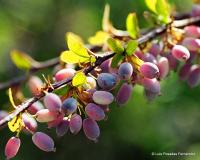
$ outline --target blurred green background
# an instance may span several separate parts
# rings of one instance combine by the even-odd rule
[[[100,122],[101,132],[101,136],[98,143],[93,143],[86,139],[82,132],[79,135],[75,136],[69,134],[60,139],[56,137],[54,130],[47,130],[45,126],[41,126],[41,130],[44,130],[55,139],[57,153],[46,153],[41,151],[34,146],[31,140],[31,136],[22,134],[22,146],[15,160],[63,160],[67,159],[80,160],[88,160],[92,159],[99,160],[131,160],[178,159],[178,157],[167,157],[151,156],[151,152],[195,152],[197,156],[183,157],[179,157],[180,159],[193,160],[198,160],[200,156],[200,129],[199,125],[200,119],[200,87],[190,89],[185,82],[181,82],[173,71],[168,78],[162,84],[162,96],[151,103],[147,102],[143,95],[143,89],[137,85],[134,89],[133,95],[130,101],[126,106],[119,108],[113,105],[106,121]],[[71,31],[82,36],[85,40],[101,28],[101,20],[105,4],[109,3],[111,7],[111,19],[115,27],[125,30],[125,19],[128,13],[133,11],[137,12],[141,27],[147,27],[148,23],[142,18],[143,11],[147,9],[143,0],[45,0],[0,0],[0,82],[6,81],[10,78],[23,74],[23,72],[16,69],[10,60],[9,55],[10,50],[15,48],[26,52],[36,59],[40,61],[49,59],[53,57],[59,56],[60,52],[66,49],[65,34],[67,31]],[[170,2],[181,12],[188,12],[191,8],[192,2],[189,0],[171,0]],[[4,147],[8,138],[12,135],[7,128],[0,131],[0,159],[5,159],[4,154]],[[8,101],[5,91],[0,91],[0,103],[1,108],[5,107]],[[45,71],[45,73],[50,73],[51,69]]]

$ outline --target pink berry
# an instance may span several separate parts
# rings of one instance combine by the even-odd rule
[[[140,70],[141,73],[144,77],[152,79],[153,78],[154,78],[158,77],[159,73],[159,71],[158,67],[154,64],[149,62],[145,62],[145,63],[141,65]]]
[[[16,137],[11,137],[8,141],[5,147],[5,155],[7,159],[10,159],[16,156],[16,154],[17,154],[20,147],[21,143],[20,139]]]
[[[184,29],[186,36],[192,37],[196,37],[196,38],[200,37],[200,27],[192,25],[190,26],[186,26]]]
[[[87,106],[85,107],[85,111],[86,113],[91,119],[99,121],[104,119],[105,118],[105,114],[102,108],[97,105],[93,103],[91,103],[87,104]]]
[[[167,58],[166,57],[162,57],[158,60],[158,64],[157,65],[159,69],[159,74],[160,72],[159,77],[159,78],[163,79],[168,75],[169,71],[169,62]]]
[[[22,117],[24,124],[27,128],[29,130],[33,132],[35,132],[37,129],[37,125],[38,127],[37,122],[31,115],[30,115],[26,113],[24,113],[23,112]]]
[[[190,70],[190,72],[188,78],[188,83],[191,88],[192,86],[192,88],[197,86],[198,84],[199,86],[200,80],[200,66],[198,65],[193,65]]]
[[[44,109],[44,107],[42,103],[38,101],[34,103],[28,108],[28,112],[33,115],[37,113],[39,110]]]
[[[190,53],[187,48],[181,45],[175,45],[172,49],[172,54],[177,60],[184,61],[188,60],[190,56]]]
[[[36,95],[40,93],[42,86],[43,88],[43,83],[40,78],[36,76],[33,76],[29,79],[28,84],[29,89],[33,95]]]
[[[200,47],[200,39],[198,39],[190,37],[188,37],[184,38],[184,40],[182,41],[182,45],[186,47],[187,47],[188,50],[196,52],[194,51],[197,51]]]
[[[76,71],[74,69],[68,68],[64,68],[66,69],[62,69],[55,74],[55,77],[56,81],[61,81],[65,79],[72,79],[72,78],[74,75]]]
[[[60,113],[54,111],[50,111],[47,109],[41,109],[43,110],[39,110],[36,114],[36,120],[39,122],[49,122],[54,120],[58,117]]]

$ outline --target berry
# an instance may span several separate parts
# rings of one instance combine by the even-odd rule
[[[113,95],[109,92],[105,91],[96,91],[95,93],[94,91],[93,97],[93,101],[98,104],[103,105],[108,105],[112,103],[114,99]]]
[[[168,75],[169,71],[169,62],[167,58],[165,57],[161,57],[159,60],[157,65],[159,69],[159,74],[160,72],[159,77],[159,78],[163,79]]]
[[[85,111],[86,113],[91,119],[99,121],[104,119],[105,118],[105,114],[102,108],[97,105],[93,103],[91,103],[87,104],[87,106],[85,107]]]
[[[106,73],[103,73],[99,74],[99,75],[97,79],[98,84],[101,88],[105,90],[109,90],[113,88],[116,84],[117,82],[117,78],[114,74]]]
[[[62,69],[58,71],[55,75],[56,82],[57,81],[61,81],[65,79],[69,79],[68,80],[72,79],[72,78],[75,74],[76,71],[74,69],[68,68],[64,68],[66,69]]]
[[[192,88],[197,86],[200,82],[200,66],[198,65],[193,65],[190,70],[190,72],[188,78],[188,83],[191,88],[192,86]]]
[[[46,134],[41,132],[37,132],[32,136],[32,140],[35,145],[40,149],[47,152],[55,151],[54,144],[54,143],[53,139]]]
[[[60,137],[64,136],[67,132],[69,128],[69,120],[64,118],[59,124],[60,125],[57,125],[56,129],[56,133],[58,137]]]
[[[120,65],[118,70],[118,74],[121,79],[126,79],[127,80],[131,78],[133,72],[133,68],[131,64],[127,62],[125,62]]]
[[[43,110],[39,110],[36,114],[35,117],[36,115],[36,120],[39,122],[49,122],[55,120],[59,115],[59,113],[54,111],[49,111],[49,109],[41,109]]]
[[[132,85],[127,83],[126,83],[122,84],[122,85],[117,93],[116,100],[116,102],[120,105],[126,104],[131,96],[132,92]]]
[[[29,113],[34,115],[35,114],[40,110],[45,108],[44,107],[42,103],[38,101],[34,103],[28,108],[28,111]]]
[[[77,100],[71,97],[69,98],[67,98],[67,99],[63,101],[62,108],[65,113],[70,114],[76,111],[77,109]]]
[[[154,78],[154,79],[143,78],[141,81],[141,83],[144,87],[145,89],[153,93],[159,94],[160,92],[160,85],[159,81],[156,81],[158,80]]]
[[[82,119],[80,115],[76,114],[72,115],[72,116],[69,123],[70,130],[72,134],[76,134],[81,130],[82,126]]]
[[[175,45],[172,49],[172,54],[177,60],[184,61],[188,60],[190,56],[190,53],[187,48],[181,45]]]
[[[182,45],[186,47],[187,47],[188,50],[196,52],[194,51],[197,51],[200,47],[200,39],[198,39],[190,37],[188,37],[184,38],[184,40],[182,41]]]
[[[196,38],[200,37],[200,27],[199,27],[192,25],[190,26],[186,26],[184,29],[186,37],[187,36],[192,37],[196,37]]]
[[[188,77],[190,71],[191,65],[191,63],[185,63],[180,69],[179,74],[179,78],[182,80],[186,80]]]
[[[28,81],[28,84],[27,82],[29,89],[33,95],[36,95],[40,93],[42,86],[43,88],[43,83],[40,78],[36,76],[32,76]]]
[[[16,137],[11,137],[8,141],[5,147],[5,153],[6,159],[10,159],[16,156],[16,154],[17,154],[20,147],[21,143],[20,139]]]
[[[100,135],[100,130],[98,125],[96,121],[89,118],[85,119],[83,121],[83,130],[87,138],[91,140],[96,142],[97,140]]]
[[[44,98],[44,103],[45,107],[51,111],[61,111],[62,102],[60,98],[60,97],[53,93],[47,93]]]
[[[159,71],[158,67],[154,64],[149,62],[146,62],[142,64],[140,68],[140,71],[143,76],[147,78],[151,78],[150,79],[158,77],[159,73]]]
[[[37,129],[37,121],[30,115],[26,113],[23,113],[22,115],[22,119],[24,123],[24,124],[27,128],[29,130],[33,132],[35,132]]]

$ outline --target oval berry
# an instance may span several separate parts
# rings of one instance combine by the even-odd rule
[[[71,118],[69,124],[70,130],[72,134],[76,134],[81,130],[82,126],[82,119],[80,115],[76,114],[74,114]]]
[[[105,118],[105,114],[102,108],[97,105],[93,103],[91,103],[87,104],[87,106],[85,107],[85,111],[86,113],[91,119],[99,121],[104,119]]]
[[[47,93],[44,98],[44,103],[45,107],[51,111],[61,111],[62,102],[59,96],[53,93]]]
[[[140,71],[143,76],[147,78],[151,78],[150,79],[158,77],[159,73],[159,71],[158,67],[154,64],[149,62],[146,62],[142,64],[140,68]]]
[[[54,143],[53,139],[46,134],[41,132],[37,132],[32,136],[32,140],[35,145],[40,149],[47,152],[55,151],[54,144]]]
[[[96,91],[95,93],[94,91],[93,97],[93,101],[98,104],[103,105],[108,105],[112,103],[114,99],[113,95],[109,92],[105,91]]]
[[[20,147],[21,143],[20,139],[16,137],[11,137],[8,141],[5,147],[5,153],[6,159],[10,159],[16,156],[16,154],[17,154]]]

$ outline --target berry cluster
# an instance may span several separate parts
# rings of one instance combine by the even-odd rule
[[[144,94],[148,100],[153,100],[156,96],[160,95],[160,82],[168,76],[171,71],[178,71],[181,80],[187,81],[190,87],[196,87],[200,82],[200,67],[198,63],[199,58],[200,42],[200,27],[193,25],[187,26],[182,30],[169,27],[167,36],[163,35],[147,44],[145,47],[138,46],[131,55],[127,56],[126,51],[126,45],[122,50],[122,54],[123,58],[119,61],[115,67],[112,66],[113,58],[106,60],[98,66],[90,74],[81,78],[85,79],[84,83],[78,86],[72,85],[73,82],[60,88],[62,93],[53,92],[51,93],[46,90],[52,87],[50,81],[46,80],[46,88],[40,78],[33,76],[28,80],[28,86],[32,94],[36,96],[42,93],[45,95],[42,102],[38,101],[30,105],[29,108],[18,116],[16,121],[22,119],[22,125],[17,130],[17,136],[9,139],[5,148],[5,154],[8,160],[16,155],[20,147],[21,142],[19,138],[19,133],[22,129],[25,132],[32,134],[32,141],[38,148],[46,152],[55,151],[54,140],[46,134],[37,130],[38,123],[46,123],[49,128],[55,128],[57,136],[64,136],[68,131],[74,134],[78,134],[82,128],[86,137],[90,140],[96,142],[100,135],[100,129],[98,125],[98,121],[106,120],[107,114],[110,110],[109,104],[116,102],[120,107],[127,103],[131,96],[134,85],[141,85],[144,89]],[[88,63],[85,64],[65,65],[62,63],[58,66],[56,66],[53,72],[52,80],[58,83],[67,80],[72,80],[82,68],[87,67]],[[199,16],[200,10],[196,5],[192,12],[192,16]],[[102,45],[102,51],[107,52],[111,50],[110,46]],[[0,111],[0,120],[9,114],[4,111]],[[89,59],[86,54],[80,61]],[[121,37],[114,37],[122,43]],[[127,37],[125,37],[124,43],[128,42]]]

